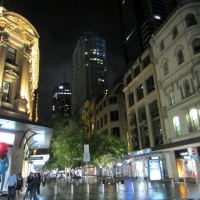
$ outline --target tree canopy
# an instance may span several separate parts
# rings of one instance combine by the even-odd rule
[[[89,164],[94,164],[100,166],[108,166],[112,165],[112,159],[122,157],[123,155],[127,155],[127,149],[126,144],[117,137],[110,134],[96,134],[90,139],[86,137],[84,124],[82,120],[78,120],[74,118],[69,119],[58,117],[54,119],[54,127],[52,148],[53,160],[55,161],[51,163],[55,166],[55,162],[63,168],[72,166],[76,167],[82,163],[83,165],[84,144],[89,144],[90,154],[90,160]]]

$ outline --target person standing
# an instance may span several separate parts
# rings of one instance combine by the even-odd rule
[[[26,182],[26,186],[27,186],[25,194],[23,198],[23,200],[25,200],[27,195],[29,194],[27,193],[30,193],[30,197],[32,197],[31,194],[31,184],[33,180],[33,174],[31,171],[28,177]]]
[[[15,187],[17,183],[17,179],[15,174],[11,171],[9,176],[8,177],[6,186],[7,184],[8,186],[8,200],[10,200],[11,197],[12,199],[13,200],[15,199]]]
[[[33,200],[38,200],[36,193],[38,188],[39,178],[38,180],[38,176],[39,175],[35,174],[34,173],[33,180],[30,185],[31,187],[31,195],[30,200],[33,198]]]
[[[21,190],[22,192],[23,183],[23,179],[21,173],[18,173],[17,181],[16,192],[17,190],[16,194],[16,198],[19,199],[20,193]]]

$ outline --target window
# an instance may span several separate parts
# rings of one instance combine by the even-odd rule
[[[120,131],[119,127],[113,127],[115,128],[111,128],[111,134],[116,136],[119,137],[120,137]]]
[[[117,110],[115,111],[111,111],[110,114],[110,121],[113,122],[111,121],[115,121],[119,120],[119,115]]]
[[[104,123],[106,126],[107,122],[107,114],[105,114],[104,117]]]
[[[163,66],[164,74],[165,75],[167,75],[169,73],[168,62],[165,62]]]
[[[177,135],[181,135],[180,128],[179,116],[178,118],[176,115],[173,119],[174,130],[176,135],[179,136]]]
[[[197,39],[194,39],[193,43],[192,43],[194,54],[200,53],[200,39],[199,38],[195,38]]]
[[[154,90],[155,90],[155,86],[153,76],[151,76],[146,80],[147,94],[148,94]]]
[[[191,109],[189,114],[190,114],[191,121],[192,125],[194,128],[194,130],[198,130],[200,127],[200,123],[198,115],[198,113],[197,109]]]
[[[100,127],[103,127],[103,118],[101,118],[100,121]]]
[[[130,108],[133,104],[134,106],[134,96],[133,92],[129,94],[129,106]]]
[[[138,110],[139,122],[141,123],[145,122],[146,123],[147,118],[146,117],[146,113],[144,105],[143,107],[142,107],[139,109]]]
[[[140,67],[138,65],[134,70],[134,77],[135,77],[140,74]]]
[[[175,39],[178,35],[178,31],[177,27],[174,27],[173,32],[173,39]]]
[[[189,82],[187,79],[184,83],[185,95],[185,97],[188,97],[192,94]]]
[[[136,117],[135,113],[130,116],[129,117],[129,121],[130,127],[136,127]]]
[[[137,99],[138,101],[142,99],[144,97],[143,90],[143,85],[141,85],[137,87]]]
[[[139,138],[137,129],[132,129],[131,131],[131,135],[132,147],[133,152],[135,150],[139,150]]]
[[[3,81],[3,92],[2,101],[7,102],[9,101],[9,97],[10,87],[10,83],[8,82]]]
[[[106,99],[103,103],[103,107],[106,107]]]
[[[11,64],[14,65],[15,63],[16,54],[16,50],[14,48],[10,47],[8,47],[7,57],[6,58],[6,62]]]
[[[103,110],[102,109],[102,105],[99,106],[99,111]]]
[[[132,78],[130,73],[126,79],[127,85],[132,81]]]
[[[195,18],[194,14],[188,14],[186,17],[186,23],[187,27],[189,27],[197,24],[196,18]]]
[[[153,119],[159,117],[159,112],[157,102],[157,100],[156,100],[151,103],[149,105],[151,115],[151,119]]]
[[[99,119],[97,122],[97,130],[99,130]]]
[[[160,44],[160,50],[163,51],[165,47],[164,45],[164,41],[162,40]]]
[[[149,55],[145,57],[143,61],[143,69],[147,67],[150,63],[150,56]]]
[[[184,62],[184,59],[182,50],[181,49],[178,53],[178,63],[179,65]]]
[[[174,98],[174,92],[171,90],[169,93],[169,101],[170,101],[169,105],[173,105],[175,103]]]
[[[110,104],[114,104],[117,103],[117,96],[114,96],[109,98],[109,102]]]

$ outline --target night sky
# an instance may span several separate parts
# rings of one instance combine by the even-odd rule
[[[3,6],[8,10],[19,14],[26,18],[36,29],[40,36],[39,42],[40,54],[40,66],[39,89],[39,120],[42,120],[51,115],[52,93],[55,87],[55,86],[64,81],[64,75],[66,81],[71,83],[72,65],[72,57],[74,49],[79,38],[82,35],[86,32],[94,32],[106,40],[107,54],[107,62],[108,80],[110,85],[115,77],[121,72],[125,65],[123,53],[123,45],[120,24],[120,18],[117,0],[3,0]]]

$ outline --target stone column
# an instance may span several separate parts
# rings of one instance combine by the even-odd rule
[[[20,94],[15,100],[15,109],[20,112],[26,113],[27,111],[27,105],[28,101],[27,96],[27,90],[29,90],[28,85],[29,87],[29,68],[31,53],[31,46],[25,43],[24,48],[22,60],[22,66],[21,79],[20,90]]]
[[[2,104],[3,88],[2,88],[4,73],[5,60],[7,55],[8,43],[9,34],[6,32],[2,32],[4,31],[0,32],[0,107]]]

